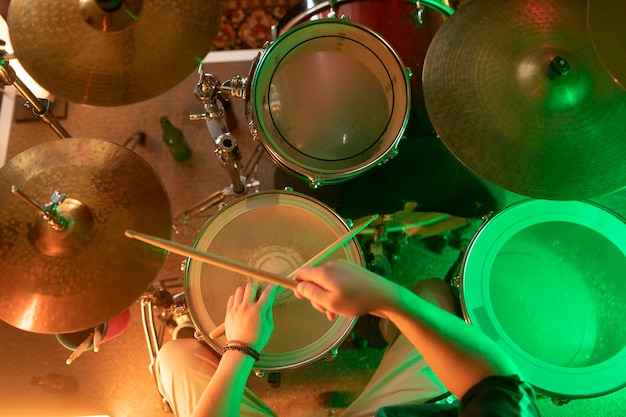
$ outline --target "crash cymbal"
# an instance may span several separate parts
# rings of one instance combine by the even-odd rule
[[[192,73],[210,50],[217,34],[221,15],[222,1],[188,0],[12,0],[9,7],[8,22],[14,53],[27,72],[40,84],[54,95],[75,102],[101,106],[110,106],[139,102],[156,96],[172,88]]]
[[[623,87],[621,88],[626,88],[626,53],[624,53],[624,41],[626,38],[626,1],[616,2],[612,0],[588,0],[587,9],[587,23],[593,44],[601,60],[615,81]]]
[[[95,139],[64,139],[44,143],[20,153],[0,168],[0,278],[0,319],[16,327],[37,333],[67,333],[82,330],[104,322],[127,308],[142,294],[154,279],[165,258],[164,252],[126,238],[124,230],[133,229],[165,238],[170,237],[171,217],[169,200],[161,182],[149,165],[130,150],[111,142]],[[44,219],[42,213],[12,193],[11,186],[17,186],[28,198],[42,206],[49,202],[54,190],[68,195],[57,207],[57,212],[67,222],[64,228],[54,227]]]
[[[450,151],[464,164],[482,178],[511,191],[530,197],[552,199],[585,199],[616,191],[626,186],[626,128],[626,92],[616,85],[598,60],[586,29],[586,12],[584,2],[563,0],[472,0],[451,16],[435,36],[426,57],[423,75],[424,94],[429,115],[438,134]]]

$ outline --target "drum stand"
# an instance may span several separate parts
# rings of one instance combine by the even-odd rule
[[[9,60],[16,57],[9,55],[5,50],[0,50],[0,82],[7,86],[12,85],[25,101],[27,107],[32,107],[32,111],[34,115],[46,124],[61,138],[70,138],[71,136],[58,121],[52,112],[53,104],[50,100],[37,98],[33,93],[17,76],[14,70],[9,64]],[[1,45],[5,45],[5,41],[0,40]]]
[[[140,300],[141,318],[150,360],[149,371],[153,377],[158,390],[158,383],[155,368],[156,359],[163,343],[164,335],[167,324],[176,313],[175,307],[176,303],[175,298],[169,290],[176,288],[182,288],[183,284],[183,278],[170,278],[154,282],[146,292],[142,296]],[[162,324],[159,332],[155,325],[155,318],[154,311],[158,309],[159,313],[158,316]],[[172,412],[166,399],[162,396],[162,409],[166,412]]]
[[[205,113],[199,114],[193,114],[189,116],[191,121],[205,120],[210,134],[214,141],[215,153],[221,165],[226,171],[231,181],[231,185],[212,194],[177,217],[185,223],[191,216],[199,214],[220,203],[228,196],[240,196],[252,191],[257,191],[260,185],[253,175],[258,166],[258,162],[263,153],[263,147],[259,144],[247,163],[245,169],[241,162],[241,157],[236,138],[231,135],[224,120],[224,108],[218,97],[228,101],[231,96],[243,97],[245,87],[238,76],[223,84],[212,74],[204,73],[201,65],[198,70],[199,80],[194,90],[194,95],[204,105]]]

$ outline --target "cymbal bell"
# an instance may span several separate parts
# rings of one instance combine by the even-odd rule
[[[626,2],[617,2],[609,0],[588,0],[587,5],[587,24],[591,37],[594,46],[598,55],[610,74],[614,79],[622,88],[626,88],[626,55],[624,52],[624,41],[626,38]]]
[[[75,102],[99,106],[111,106],[134,103],[154,97],[172,88],[192,73],[210,50],[218,33],[222,5],[222,1],[187,0],[11,0],[8,13],[8,24],[15,55],[32,78],[57,97]]]
[[[165,253],[134,242],[124,236],[125,229],[133,228],[165,238],[171,235],[171,211],[168,197],[159,178],[146,162],[127,148],[104,140],[75,138],[46,142],[22,152],[7,162],[0,170],[0,258],[0,319],[20,329],[37,333],[68,333],[83,330],[102,323],[128,308],[150,285],[165,260]],[[55,190],[68,196],[56,206],[56,212],[63,220],[63,228],[51,223],[43,214],[12,194],[14,185],[34,202],[46,202]]]
[[[510,191],[531,197],[562,200],[591,198],[618,190],[626,186],[626,131],[623,126],[626,115],[626,92],[617,86],[599,62],[586,29],[586,14],[584,2],[561,0],[472,0],[456,11],[436,34],[426,56],[423,74],[424,95],[429,115],[438,135],[455,157],[480,177]]]

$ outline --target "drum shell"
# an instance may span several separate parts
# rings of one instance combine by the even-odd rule
[[[349,230],[347,224],[329,208],[318,201],[302,194],[284,191],[256,193],[236,200],[223,208],[206,223],[194,246],[202,250],[207,250],[259,268],[286,275],[290,272],[273,270],[278,264],[281,268],[287,263],[294,269],[307,260],[300,257],[311,257],[330,243],[318,241],[320,234],[340,235]],[[307,366],[320,360],[329,358],[350,333],[357,319],[342,317],[332,324],[322,314],[313,309],[308,301],[294,299],[292,291],[284,289],[277,294],[274,309],[275,328],[269,343],[256,365],[257,369],[265,371],[287,371]],[[237,286],[254,281],[250,278],[219,271],[191,259],[186,262],[185,288],[188,310],[197,332],[197,336],[208,344],[217,354],[221,354],[226,341],[225,336],[211,340],[208,334],[224,320],[227,298]],[[360,265],[364,265],[362,250],[354,241],[347,243],[347,248],[339,250],[328,259],[347,259]],[[320,247],[312,250],[305,243],[302,248],[296,244],[288,245],[293,240],[304,239],[308,236]],[[298,222],[300,235],[281,236],[279,228],[283,226],[289,230]],[[246,236],[223,236],[244,225]],[[259,247],[266,244],[265,236],[272,233],[280,235],[278,239],[270,239],[265,247]],[[282,239],[287,243],[285,248],[276,249]],[[250,220],[261,223],[257,231]],[[325,229],[319,234],[312,229]],[[282,348],[283,342],[290,346]]]
[[[621,322],[626,312],[626,297],[623,290],[626,267],[626,222],[617,215],[594,203],[575,201],[526,200],[511,206],[487,220],[472,239],[463,259],[459,283],[460,303],[466,321],[489,336],[512,358],[525,378],[540,392],[556,398],[568,399],[592,397],[612,392],[626,385],[626,332]]]

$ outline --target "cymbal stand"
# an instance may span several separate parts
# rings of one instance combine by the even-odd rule
[[[235,77],[223,84],[212,74],[204,73],[200,65],[199,70],[199,81],[194,89],[194,93],[199,101],[204,105],[205,113],[201,114],[194,114],[189,116],[191,121],[205,120],[210,134],[214,141],[215,153],[221,165],[226,171],[231,181],[231,185],[222,190],[216,192],[177,217],[185,221],[193,215],[196,215],[223,201],[225,197],[242,195],[252,190],[258,190],[259,182],[252,177],[263,151],[263,146],[258,145],[245,167],[241,163],[241,157],[236,138],[231,135],[224,120],[224,107],[218,99],[218,93],[224,100],[229,100],[230,96],[241,96],[241,92],[234,93],[232,85],[235,84],[238,91],[242,89],[240,77]]]
[[[5,50],[0,50],[0,81],[5,85],[12,85],[26,102],[26,106],[32,108],[33,114],[46,124],[61,138],[70,138],[71,136],[63,126],[58,121],[52,112],[53,104],[48,98],[37,98],[29,88],[19,79],[14,70],[9,64],[8,60],[14,58],[8,54]]]
[[[182,287],[184,278],[176,277],[155,281],[143,295],[140,300],[141,317],[142,325],[150,359],[149,370],[158,388],[158,383],[155,369],[156,359],[163,342],[163,332],[164,328],[163,326],[159,335],[157,331],[155,324],[154,309],[160,309],[159,318],[165,322],[164,316],[173,303],[173,297],[169,289]],[[162,396],[162,404],[163,411],[170,411],[167,400]]]

